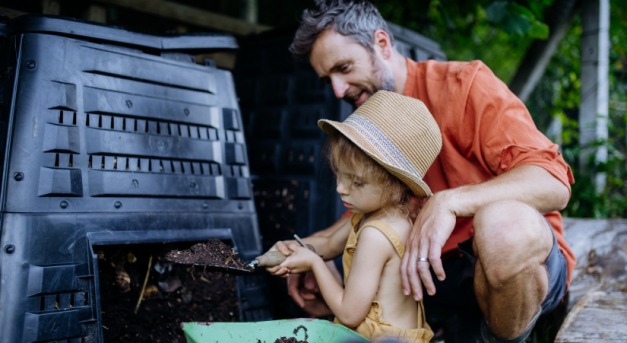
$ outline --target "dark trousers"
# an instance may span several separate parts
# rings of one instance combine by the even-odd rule
[[[437,293],[433,296],[425,295],[424,302],[427,321],[436,334],[441,332],[446,343],[468,343],[481,341],[481,327],[482,315],[475,297],[474,288],[474,267],[476,259],[472,247],[472,239],[459,243],[458,250],[442,256],[443,265],[446,275],[446,280],[441,282],[432,274]],[[564,304],[567,274],[566,262],[562,254],[559,250],[555,236],[553,236],[553,246],[549,255],[544,263],[547,268],[548,275],[549,289],[547,296],[541,306],[541,313],[545,318],[555,316],[554,312],[562,311],[559,306]],[[427,294],[424,287],[423,294]]]
[[[443,337],[447,343],[455,343],[460,342],[467,343],[480,341],[480,324],[483,317],[475,298],[473,281],[474,275],[474,257],[470,258],[461,251],[443,255],[443,265],[446,275],[446,281],[440,282],[432,271],[432,275],[437,293],[433,296],[426,294],[426,290],[423,288],[425,310],[428,323],[437,335],[443,331]],[[459,244],[471,244],[471,240]],[[469,248],[472,253],[471,245],[463,249]]]

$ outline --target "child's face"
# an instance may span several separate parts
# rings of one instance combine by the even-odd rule
[[[363,175],[363,170],[349,170],[344,166],[338,166],[336,173],[336,177],[337,185],[336,190],[340,196],[345,206],[353,213],[361,213],[366,214],[377,210],[381,208],[383,190],[381,186],[373,182]]]

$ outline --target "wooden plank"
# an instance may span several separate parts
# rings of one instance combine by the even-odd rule
[[[60,13],[60,6],[59,1],[55,0],[42,0],[41,5],[41,9],[43,14],[52,15],[59,15]]]
[[[598,194],[607,181],[605,172],[597,171],[603,169],[592,170],[587,163],[592,156],[595,161],[602,163],[607,161],[608,149],[604,144],[594,145],[594,142],[607,139],[609,134],[608,122],[609,108],[609,67],[610,37],[609,33],[610,21],[610,7],[609,0],[595,0],[591,1],[582,1],[581,15],[582,23],[581,50],[580,93],[581,97],[579,109],[579,146],[584,147],[594,146],[596,148],[581,149],[579,153],[579,170],[582,175],[592,175]]]
[[[13,18],[26,14],[26,12],[21,11],[6,7],[0,6],[0,13],[1,13],[9,17],[9,18]]]
[[[163,0],[94,0],[92,2],[121,7],[156,16],[174,20],[184,23],[190,24],[223,32],[228,32],[239,35],[246,35],[252,33],[256,33],[271,29],[270,26],[254,24],[238,19],[193,7],[179,4]]]
[[[573,308],[566,318],[556,337],[555,343],[582,343],[589,342],[612,343],[625,342],[627,339],[627,294],[623,292],[617,292],[609,294],[602,292],[592,292],[582,298]]]
[[[88,8],[85,16],[87,20],[99,23],[106,23],[107,16],[106,15],[106,9],[104,6],[98,5],[90,5]]]
[[[564,229],[565,237],[577,259],[577,265],[573,273],[569,290],[571,311],[567,316],[558,333],[555,342],[560,343],[607,342],[627,342],[627,272],[625,249],[627,245],[627,219],[596,219],[564,218]]]
[[[570,298],[569,309],[587,294],[593,291],[601,291],[609,294],[627,289],[627,270],[625,250],[627,246],[627,219],[594,219],[564,218],[564,232],[566,240],[569,244],[577,260],[577,264],[572,276],[572,281],[569,288]]]

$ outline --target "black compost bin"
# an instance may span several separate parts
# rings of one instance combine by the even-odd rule
[[[23,16],[2,25],[2,86],[0,134],[4,149],[0,157],[2,168],[0,227],[0,342],[103,342],[96,246],[158,244],[178,242],[199,242],[215,237],[231,244],[245,261],[262,253],[241,117],[231,73],[208,63],[196,64],[193,57],[200,53],[238,49],[235,40],[227,35],[206,35],[159,37],[129,32],[121,29],[55,17]],[[261,274],[236,276],[240,321],[270,319]]]

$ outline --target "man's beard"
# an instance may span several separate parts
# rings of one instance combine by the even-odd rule
[[[353,92],[347,93],[344,100],[350,103],[355,107],[358,107],[354,104],[362,92],[367,92],[370,96],[380,90],[389,91],[395,91],[395,83],[394,78],[392,74],[378,58],[373,54],[371,56],[372,74],[372,78],[374,81],[372,89],[364,88],[360,88]]]
[[[378,82],[377,89],[375,89],[375,92],[380,90],[389,91],[395,91],[395,85],[394,78],[390,70],[387,69],[380,60],[373,56],[373,63],[372,63],[374,79]]]

